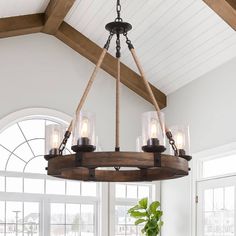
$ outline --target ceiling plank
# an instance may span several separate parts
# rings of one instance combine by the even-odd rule
[[[14,36],[22,35],[40,32],[42,30],[44,23],[44,14],[31,14],[33,15],[28,15],[12,17],[4,18],[0,18],[0,38],[4,38]]]
[[[95,64],[101,54],[102,48],[90,40],[82,34],[69,25],[67,23],[63,22],[60,27],[56,35],[55,36],[80,54]],[[141,78],[138,74],[122,63],[121,64],[121,82],[134,92],[142,97],[147,101],[151,102],[150,97],[147,92]],[[111,75],[111,76],[116,77],[117,73],[117,59],[111,55],[107,54],[101,67],[105,71]],[[152,85],[151,86],[152,90],[157,101],[161,109],[162,108],[166,107],[166,95]]]
[[[62,23],[67,14],[73,5],[75,1],[76,0],[50,0],[50,1],[45,12],[45,25],[42,31],[45,33],[51,34],[53,35],[55,34]]]
[[[235,30],[236,30],[236,1],[234,0],[202,0],[211,8],[226,22]]]

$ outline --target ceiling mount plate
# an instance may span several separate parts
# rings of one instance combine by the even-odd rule
[[[120,22],[112,22],[108,23],[105,27],[108,31],[113,33],[114,34],[122,34],[126,33],[132,29],[132,25],[126,22],[122,22],[118,21]]]

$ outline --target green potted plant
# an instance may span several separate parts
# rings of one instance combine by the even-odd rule
[[[161,219],[161,217],[163,213],[159,208],[160,208],[160,203],[157,201],[152,202],[149,206],[148,202],[148,198],[144,198],[139,201],[138,204],[128,210],[128,214],[132,217],[136,219],[135,224],[135,225],[144,224],[144,226],[142,230],[141,231],[143,235],[148,236],[157,236],[160,232],[160,230],[163,224],[163,222]]]

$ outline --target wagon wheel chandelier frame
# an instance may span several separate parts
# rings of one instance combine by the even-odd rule
[[[96,147],[88,142],[81,142],[71,147],[75,153],[68,155],[62,155],[75,124],[75,120],[72,120],[64,136],[63,140],[58,148],[52,150],[45,158],[48,162],[47,173],[52,176],[67,179],[87,181],[116,182],[149,181],[178,178],[188,175],[190,170],[187,162],[191,160],[191,156],[186,155],[185,150],[177,148],[176,144],[171,131],[163,123],[160,108],[156,100],[137,55],[134,47],[128,36],[128,32],[133,28],[131,24],[123,21],[121,17],[121,7],[120,0],[117,0],[116,10],[117,12],[117,17],[114,22],[108,23],[105,28],[109,31],[109,36],[105,44],[101,54],[79,103],[76,112],[76,116],[79,116],[91,88],[103,61],[108,51],[112,38],[116,35],[116,49],[117,67],[116,90],[116,109],[115,150],[112,152],[94,152]],[[129,50],[139,71],[145,87],[155,108],[157,117],[163,132],[166,136],[173,151],[173,155],[169,155],[163,154],[165,147],[159,144],[157,139],[156,142],[142,146],[143,152],[124,152],[120,150],[120,95],[121,73],[121,64],[120,60],[121,54],[121,44],[120,37],[124,36]],[[127,168],[121,169],[124,167],[133,168],[127,170]]]

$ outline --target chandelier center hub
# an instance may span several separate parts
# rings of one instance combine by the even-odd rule
[[[107,31],[108,30],[110,33],[117,34],[124,34],[128,32],[132,29],[132,25],[130,23],[124,22],[112,22],[108,23],[105,27]]]

